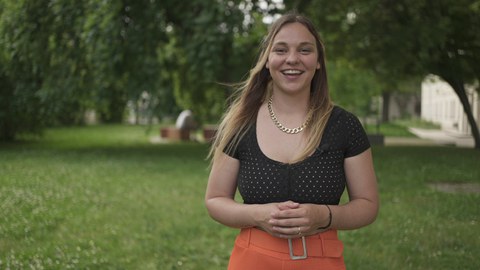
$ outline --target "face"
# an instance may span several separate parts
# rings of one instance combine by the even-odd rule
[[[320,66],[318,59],[318,50],[316,46],[316,41],[314,37],[302,23],[290,23],[283,26],[274,38],[270,52],[266,63],[266,67],[269,71],[273,82],[274,91],[284,91],[292,94],[298,92],[304,91],[309,92],[312,79],[316,71]]]

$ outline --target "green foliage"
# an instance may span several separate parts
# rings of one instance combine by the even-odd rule
[[[85,101],[89,94],[89,88],[86,72],[87,68],[84,59],[84,46],[76,28],[84,16],[85,9],[81,2],[75,1],[2,1],[2,13],[0,23],[0,49],[3,53],[2,62],[4,78],[9,81],[8,87],[1,90],[11,94],[2,96],[9,105],[1,108],[2,112],[2,133],[9,133],[10,140],[14,138],[16,133],[40,131],[45,125],[72,123],[78,123],[82,121],[84,111],[86,106]]]
[[[44,49],[44,53],[49,59],[48,65],[43,68],[45,73],[43,82],[37,93],[45,102],[50,124],[78,124],[83,122],[83,115],[87,107],[90,107],[89,100],[92,94],[92,86],[88,72],[88,64],[85,57],[87,44],[82,40],[81,33],[81,27],[89,11],[86,5],[81,1],[55,1],[50,3],[43,16],[50,21],[49,28],[44,34],[48,39],[48,47]]]
[[[173,24],[173,30],[181,49],[176,50],[176,55],[179,65],[178,70],[175,74],[175,98],[181,107],[192,109],[201,120],[210,120],[220,115],[224,108],[224,101],[228,93],[219,83],[231,81],[232,53],[235,33],[243,32],[243,13],[238,7],[238,1],[231,1],[227,2],[214,0],[202,1],[193,1],[177,3],[172,13],[177,9],[184,10],[188,9],[197,11],[191,13],[179,12],[171,17]]]
[[[90,13],[82,29],[83,38],[88,42],[87,55],[91,73],[97,92],[95,103],[105,121],[110,122],[120,122],[123,118],[123,114],[127,100],[137,100],[143,91],[155,92],[162,83],[163,76],[157,75],[165,71],[158,59],[161,52],[158,48],[162,48],[167,42],[166,29],[166,19],[161,4],[155,1],[88,1]]]
[[[2,87],[2,104],[10,104],[0,109],[2,133],[1,139],[14,138],[17,133],[39,131],[47,125],[80,124],[83,120],[84,112],[89,109],[96,110],[104,122],[120,122],[123,118],[127,101],[137,101],[144,91],[152,97],[150,109],[160,116],[175,113],[184,108],[193,109],[200,120],[216,120],[223,111],[225,98],[231,92],[219,83],[238,81],[240,69],[244,75],[249,67],[254,44],[258,44],[257,34],[250,40],[248,34],[252,29],[252,21],[245,23],[246,12],[256,12],[256,1],[172,1],[134,1],[124,0],[102,1],[0,0],[0,52]]]
[[[46,11],[44,1],[37,1],[29,5],[24,1],[2,1],[0,12],[0,81],[1,92],[0,103],[5,106],[0,107],[0,140],[13,140],[17,132],[39,132],[48,114],[44,108],[45,102],[37,93],[43,83],[44,71],[42,67],[48,66],[48,59],[43,53],[38,53],[48,47],[48,37],[44,35],[49,21],[42,17],[42,13]],[[21,20],[23,24],[16,24]]]
[[[261,22],[264,15],[280,11],[269,1],[267,10],[259,8],[258,1],[228,1],[204,0],[182,1],[164,0],[140,1],[124,0],[102,1],[0,0],[0,86],[2,95],[0,99],[0,140],[13,139],[17,133],[39,132],[47,125],[82,124],[84,112],[88,109],[95,109],[105,122],[118,122],[123,119],[126,103],[130,100],[137,100],[144,91],[152,96],[151,109],[159,115],[176,114],[181,108],[193,109],[201,122],[216,121],[224,109],[225,99],[232,91],[220,83],[239,82],[253,64],[260,40],[266,31],[266,25]],[[459,1],[443,0],[433,5],[426,1],[403,0],[392,3],[378,0],[358,1],[286,1],[287,8],[295,6],[315,20],[327,44],[327,55],[334,60],[329,67],[334,72],[330,76],[332,93],[339,103],[358,108],[359,114],[363,114],[368,106],[366,97],[383,89],[411,89],[398,82],[415,81],[427,72],[439,74],[450,82],[470,81],[478,77],[478,41],[479,9],[478,1]]]
[[[329,86],[332,98],[335,103],[353,112],[359,116],[369,116],[376,113],[376,112],[372,110],[372,98],[379,95],[381,91],[381,87],[373,73],[357,68],[345,61],[339,60],[338,61],[327,64],[329,80]]]

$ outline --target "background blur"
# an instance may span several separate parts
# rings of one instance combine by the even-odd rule
[[[273,1],[237,0],[226,1],[210,0],[177,1],[173,0],[128,1],[124,0],[55,1],[51,0],[0,0],[0,140],[14,140],[18,134],[41,132],[45,127],[99,123],[122,123],[145,124],[171,120],[183,109],[193,109],[200,124],[217,123],[232,89],[223,85],[241,81],[254,63],[260,42],[269,24],[279,15],[290,10],[296,10],[308,16],[315,22],[326,45],[330,88],[334,101],[352,111],[367,122],[382,123],[401,118],[421,117],[455,133],[472,136],[479,148],[478,118],[478,81],[480,70],[480,2],[469,0],[444,0],[433,2],[425,0],[390,1],[386,0],[342,1],[277,0]],[[426,99],[422,101],[421,89],[440,83]],[[439,95],[439,91],[446,92],[440,100],[431,98]]]

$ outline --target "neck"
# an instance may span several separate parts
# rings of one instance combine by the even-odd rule
[[[273,91],[272,96],[272,105],[275,109],[275,112],[282,114],[293,115],[306,115],[310,109],[310,105],[309,101],[310,97],[308,92],[292,95],[286,94],[280,91]]]

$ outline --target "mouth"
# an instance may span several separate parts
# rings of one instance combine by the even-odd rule
[[[286,69],[288,70],[284,70],[283,69],[282,74],[289,76],[291,76],[300,75],[304,73],[303,71],[294,69]]]

